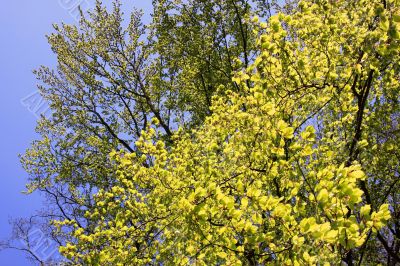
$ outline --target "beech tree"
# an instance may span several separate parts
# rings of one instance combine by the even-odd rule
[[[41,190],[53,204],[48,216],[61,253],[72,265],[336,265],[342,263],[349,265],[400,264],[399,162],[399,44],[400,2],[396,0],[318,1],[288,1],[283,7],[264,1],[154,1],[153,23],[145,27],[140,23],[140,12],[134,10],[128,27],[123,29],[121,6],[116,2],[111,13],[98,2],[94,12],[82,16],[79,28],[67,25],[55,26],[56,33],[49,36],[50,43],[60,62],[56,71],[43,67],[36,74],[45,83],[41,90],[55,113],[50,119],[42,119],[38,128],[43,137],[21,159],[31,176],[28,191]]]
[[[54,219],[73,219],[90,230],[89,222],[82,214],[93,207],[93,195],[98,189],[111,187],[115,181],[115,169],[107,156],[114,149],[122,149],[132,153],[138,152],[134,144],[154,116],[159,120],[163,139],[169,143],[174,130],[180,126],[188,129],[200,125],[210,113],[211,98],[220,84],[235,88],[232,77],[242,54],[246,54],[249,63],[255,51],[250,25],[244,23],[256,9],[267,6],[261,1],[247,2],[201,1],[188,1],[183,4],[175,1],[154,1],[153,21],[148,25],[142,25],[140,10],[133,10],[127,23],[119,1],[115,1],[112,10],[108,10],[99,0],[94,10],[82,16],[78,26],[61,24],[54,26],[55,32],[47,37],[58,60],[57,70],[43,66],[35,72],[41,83],[38,90],[49,103],[54,115],[40,120],[36,131],[42,136],[21,158],[22,164],[30,176],[27,192],[41,191],[49,202],[48,209],[40,212],[36,217],[42,216],[47,224]],[[55,241],[60,245],[64,243],[64,235],[51,234]]]

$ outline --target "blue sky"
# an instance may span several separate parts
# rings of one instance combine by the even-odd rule
[[[23,152],[29,145],[31,141],[38,137],[35,133],[36,116],[21,104],[21,100],[36,91],[36,80],[31,71],[41,65],[56,66],[56,57],[52,53],[46,41],[45,35],[52,32],[52,23],[64,22],[69,23],[76,23],[74,9],[70,5],[81,2],[86,2],[85,6],[91,6],[95,0],[14,0],[10,1],[2,1],[0,9],[0,85],[0,116],[1,121],[0,130],[0,178],[1,182],[0,191],[0,239],[9,236],[11,229],[7,220],[12,217],[27,217],[41,207],[42,200],[39,195],[32,195],[28,196],[21,194],[25,187],[27,175],[19,164],[18,154]],[[0,265],[22,266],[31,264],[25,259],[25,254],[10,250],[0,252]],[[133,1],[129,0],[122,0],[126,12],[133,6],[141,8],[148,14],[151,4],[150,0]]]

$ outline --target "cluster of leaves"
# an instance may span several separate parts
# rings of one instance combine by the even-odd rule
[[[86,233],[84,229],[69,221],[56,224],[72,226],[74,241],[61,248],[62,253],[73,261],[84,264],[137,265],[153,264],[184,265],[191,263],[198,265],[232,265],[276,263],[291,265],[313,264],[317,262],[337,264],[348,250],[362,245],[371,230],[379,230],[390,217],[387,203],[374,212],[369,205],[359,206],[363,192],[357,187],[357,182],[366,178],[359,165],[346,166],[333,164],[331,158],[336,154],[325,145],[313,147],[316,143],[314,127],[309,126],[298,136],[293,136],[293,129],[280,117],[283,112],[259,86],[244,97],[231,93],[227,104],[223,99],[214,103],[212,116],[206,120],[203,128],[191,134],[176,133],[173,148],[167,149],[162,141],[153,142],[155,130],[150,128],[136,144],[143,155],[115,152],[111,155],[119,166],[117,182],[110,190],[103,190],[96,194],[96,207],[85,215],[95,224],[93,233]],[[143,166],[149,157],[152,161],[152,167]]]
[[[45,136],[23,158],[23,163],[32,175],[30,190],[40,189],[56,202],[54,233],[61,246],[60,251],[71,263],[97,265],[223,265],[251,265],[358,264],[399,263],[400,238],[399,147],[400,2],[396,0],[332,0],[289,2],[277,14],[270,16],[268,1],[166,1],[154,1],[154,19],[148,28],[141,26],[139,13],[135,12],[127,29],[122,31],[120,6],[115,4],[113,13],[108,13],[99,3],[90,20],[82,17],[81,30],[64,24],[49,40],[61,63],[57,74],[45,67],[37,73],[48,86],[41,89],[56,112],[50,120],[43,120],[38,130]],[[142,36],[148,30],[147,39]]]

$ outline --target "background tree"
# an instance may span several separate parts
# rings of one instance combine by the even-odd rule
[[[28,192],[40,190],[49,202],[45,223],[55,219],[77,220],[81,226],[91,230],[90,222],[82,214],[93,207],[93,194],[100,188],[109,189],[115,181],[115,168],[109,160],[109,153],[115,149],[122,149],[132,153],[138,152],[134,144],[153,117],[158,118],[163,134],[159,136],[169,143],[172,132],[180,126],[189,128],[200,125],[210,112],[211,98],[216,92],[218,86],[222,84],[237,91],[237,84],[232,81],[233,73],[242,64],[238,58],[245,58],[249,64],[256,53],[251,25],[247,23],[251,15],[262,8],[264,12],[273,7],[266,1],[154,1],[153,21],[148,25],[142,25],[140,11],[133,10],[126,24],[120,3],[116,0],[110,12],[97,0],[95,10],[83,15],[78,26],[64,25],[54,25],[55,32],[47,37],[51,46],[58,59],[58,67],[54,70],[43,66],[35,72],[41,83],[39,87],[41,94],[50,104],[53,114],[50,118],[43,118],[36,129],[43,139],[34,142],[32,146],[21,158],[22,164],[30,175]],[[57,243],[65,243],[64,235],[53,235]]]
[[[56,32],[48,38],[59,60],[57,72],[43,67],[37,72],[44,85],[41,90],[55,112],[51,118],[42,120],[38,128],[43,137],[21,159],[31,176],[30,190],[43,190],[55,207],[48,217],[59,221],[55,237],[64,255],[76,263],[93,264],[197,263],[222,264],[317,263],[378,264],[394,265],[399,262],[400,235],[398,202],[399,198],[398,168],[399,22],[399,1],[339,1],[292,1],[269,19],[272,5],[265,1],[154,1],[153,23],[146,27],[141,25],[139,12],[135,11],[128,26],[124,29],[119,3],[110,13],[98,2],[96,11],[82,17],[80,28],[66,25],[56,26]],[[152,119],[157,132],[149,126]]]

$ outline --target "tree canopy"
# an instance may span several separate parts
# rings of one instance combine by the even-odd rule
[[[27,192],[42,191],[51,203],[42,217],[52,226],[51,233],[67,263],[82,265],[279,265],[371,265],[400,263],[399,154],[399,80],[400,0],[322,0],[288,1],[282,5],[265,1],[183,1],[155,0],[151,24],[142,25],[140,11],[134,10],[126,24],[118,1],[110,12],[98,1],[94,11],[82,15],[79,26],[58,25],[48,39],[59,63],[55,71],[44,66],[36,72],[42,82],[41,93],[50,103],[54,115],[39,121],[38,131],[42,136],[20,159],[31,177]]]

